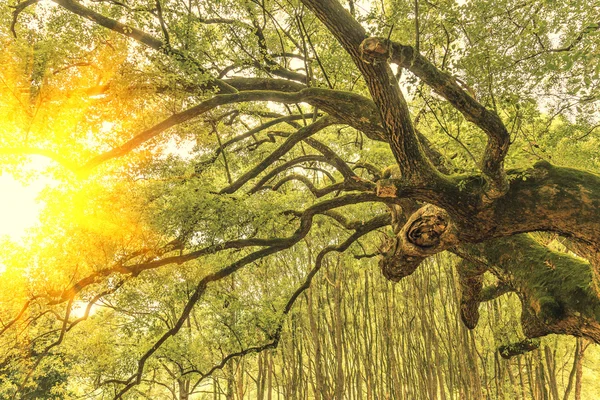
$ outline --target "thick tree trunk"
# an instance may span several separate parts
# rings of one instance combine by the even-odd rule
[[[426,257],[443,250],[450,250],[471,262],[471,270],[462,268],[461,279],[463,297],[461,303],[461,315],[467,327],[474,327],[478,319],[478,304],[490,296],[496,296],[508,291],[515,291],[521,300],[523,308],[522,319],[524,333],[529,339],[555,333],[587,337],[600,344],[600,299],[598,295],[598,269],[594,265],[600,241],[597,228],[600,224],[600,179],[595,175],[573,169],[553,167],[547,163],[539,163],[529,170],[509,173],[511,184],[507,195],[487,204],[479,203],[464,193],[458,195],[465,201],[460,210],[456,207],[444,209],[431,205],[425,206],[415,212],[398,231],[397,236],[391,242],[380,263],[383,274],[388,278],[396,281],[412,273]],[[553,252],[527,235],[516,234],[538,230],[553,231],[573,238],[576,242],[574,249],[591,260],[591,264],[568,254]],[[481,274],[488,270],[498,277],[499,285],[494,288],[482,288]],[[400,188],[395,194],[381,187],[388,187],[389,182],[380,182],[380,193],[390,196],[401,194]],[[463,192],[474,192],[474,188],[466,185]]]

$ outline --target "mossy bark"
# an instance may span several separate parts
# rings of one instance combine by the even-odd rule
[[[524,332],[528,338],[537,337],[552,333],[566,334],[588,337],[600,344],[600,300],[591,266],[588,262],[570,255],[553,251],[535,241],[530,235],[524,234],[508,238],[497,239],[474,245],[460,245],[455,251],[464,258],[486,268],[518,294],[522,304],[522,323]]]
[[[385,276],[396,281],[413,272],[424,258],[443,250],[449,250],[476,264],[474,272],[464,269],[461,276],[464,296],[461,307],[463,321],[471,328],[476,325],[478,318],[477,305],[486,298],[509,291],[515,291],[523,304],[522,319],[524,333],[531,338],[553,333],[587,337],[600,344],[600,306],[597,255],[600,248],[599,226],[600,222],[600,178],[593,174],[573,169],[556,167],[546,163],[538,163],[530,169],[509,171],[510,186],[506,196],[487,202],[477,194],[484,182],[465,177],[452,178],[465,182],[459,188],[445,191],[444,208],[430,205],[421,208],[406,220],[380,263]],[[552,231],[572,239],[575,245],[570,247],[589,260],[551,250],[523,232]],[[499,284],[494,290],[482,287],[480,276],[486,269],[498,276]],[[383,198],[402,194],[400,187],[393,194],[388,182],[378,188]]]

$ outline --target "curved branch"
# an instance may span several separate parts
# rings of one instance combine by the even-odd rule
[[[211,376],[215,372],[224,368],[227,362],[234,358],[242,357],[249,354],[261,352],[270,349],[277,348],[280,340],[285,318],[291,310],[294,304],[301,294],[309,288],[315,275],[318,273],[322,266],[322,262],[327,254],[334,252],[341,253],[345,251],[355,242],[363,236],[375,230],[390,224],[391,221],[389,215],[384,214],[366,222],[354,221],[348,225],[354,226],[355,232],[342,243],[337,246],[329,246],[319,252],[315,261],[315,265],[308,274],[301,286],[297,288],[287,302],[281,313],[281,317],[270,342],[259,346],[255,346],[236,352],[230,354],[223,358],[220,362],[209,369],[206,373],[196,370],[186,371],[183,375],[195,374],[196,373],[201,375],[193,386],[192,391],[205,379]]]
[[[273,91],[251,91],[232,94],[217,95],[201,103],[182,112],[174,114],[156,125],[138,134],[122,145],[95,157],[78,169],[78,172],[85,173],[96,167],[106,161],[115,158],[125,155],[137,147],[160,134],[166,130],[198,116],[219,106],[236,103],[252,101],[279,101],[285,103],[294,103],[310,95],[304,90],[300,92],[290,93],[285,93]]]
[[[320,197],[323,195],[321,191],[315,187],[308,177],[304,175],[296,174],[291,174],[286,176],[280,180],[274,185],[273,184],[272,190],[276,191],[283,185],[288,182],[295,180],[302,182],[316,198]]]
[[[124,394],[141,382],[143,372],[146,361],[159,349],[166,340],[178,333],[194,307],[204,293],[209,284],[227,277],[248,264],[291,247],[297,243],[308,234],[312,226],[313,218],[318,213],[347,205],[374,201],[378,202],[382,200],[371,194],[354,194],[323,201],[312,206],[305,210],[300,219],[300,227],[291,237],[284,239],[277,245],[268,247],[249,254],[220,270],[205,276],[198,284],[195,290],[191,295],[176,323],[156,341],[150,349],[145,352],[139,360],[137,371],[125,381],[113,380],[107,381],[103,384],[114,383],[126,385],[116,394],[115,399],[121,399]]]
[[[292,174],[286,176],[279,181],[274,185],[273,184],[272,190],[276,191],[284,184],[291,181],[296,180],[302,182],[311,192],[316,198],[320,198],[332,192],[347,190],[364,190],[364,187],[352,184],[347,181],[342,182],[338,183],[322,188],[316,188],[307,176],[298,174]]]
[[[199,163],[201,165],[205,165],[213,163],[216,160],[223,150],[231,145],[250,137],[268,128],[281,123],[294,121],[303,119],[306,117],[297,113],[292,115],[284,116],[273,119],[247,131],[245,133],[228,140],[221,145],[214,153],[210,158]],[[322,114],[313,114],[309,114],[310,118]],[[272,142],[274,142],[274,135],[268,135],[268,136],[273,138]],[[272,141],[268,139],[264,140]]]
[[[266,157],[256,166],[244,174],[232,184],[220,191],[220,194],[229,194],[233,193],[251,179],[255,177],[263,171],[270,165],[294,147],[299,142],[307,138],[321,130],[333,124],[337,123],[336,119],[330,116],[326,116],[312,124],[302,128],[287,138],[285,142],[278,148]]]
[[[273,90],[285,92],[297,92],[307,88],[306,85],[284,79],[270,78],[242,77],[231,77],[233,78],[224,79],[225,82],[239,91],[260,90]],[[201,88],[197,88],[194,90],[198,90]]]
[[[361,180],[347,164],[337,153],[332,150],[327,146],[321,142],[313,138],[308,138],[303,141],[318,151],[322,153],[329,162],[336,167],[336,168],[342,175],[346,179],[353,179],[357,181]]]
[[[252,194],[260,190],[267,182],[280,173],[286,170],[295,165],[307,162],[321,162],[328,163],[328,160],[324,156],[318,155],[306,155],[291,160],[286,162],[275,168],[269,172],[262,178],[258,181],[252,189],[247,192],[250,194]]]
[[[86,173],[108,160],[122,156],[168,129],[198,116],[216,107],[229,104],[253,101],[271,101],[289,104],[303,101],[313,105],[337,117],[345,123],[353,126],[357,129],[361,130],[371,137],[380,140],[380,126],[377,118],[371,119],[366,118],[365,115],[372,115],[373,103],[362,96],[347,92],[316,88],[307,88],[297,92],[285,92],[265,90],[254,90],[228,94],[217,95],[201,103],[182,112],[174,114],[156,125],[140,133],[121,146],[106,152],[95,157],[79,168],[77,172]]]
[[[32,5],[37,3],[42,0],[26,0],[14,6],[13,17],[11,22],[10,29],[14,37],[17,38],[16,29],[15,29],[20,13],[24,11],[24,9]]]

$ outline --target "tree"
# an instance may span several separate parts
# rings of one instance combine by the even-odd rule
[[[3,66],[1,155],[7,169],[20,174],[30,155],[44,156],[54,161],[48,172],[63,184],[47,193],[43,223],[24,248],[14,244],[6,251],[4,279],[14,290],[2,316],[3,343],[33,348],[23,359],[18,387],[27,386],[42,360],[69,337],[69,331],[89,316],[95,303],[104,303],[136,327],[140,345],[102,385],[114,387],[114,398],[120,398],[145,380],[149,365],[163,362],[160,350],[176,340],[214,288],[236,277],[239,270],[273,263],[295,277],[296,290],[245,288],[247,295],[277,296],[280,307],[261,316],[264,344],[249,345],[255,338],[236,338],[244,349],[224,356],[217,370],[234,357],[277,346],[283,321],[330,253],[350,250],[359,257],[379,255],[383,276],[395,282],[413,273],[426,258],[448,250],[463,259],[457,266],[462,283],[461,317],[467,328],[477,327],[479,304],[513,291],[520,298],[524,340],[501,349],[505,357],[536,348],[532,339],[556,332],[600,342],[599,262],[600,192],[596,149],[600,90],[598,5],[591,2],[469,2],[464,4],[392,1],[370,4],[332,0],[239,0],[138,2],[54,0],[45,4],[27,0],[2,13]],[[146,323],[126,307],[128,300],[159,313],[173,299],[164,326]],[[175,270],[182,274],[181,282],[196,282],[179,295],[161,293],[160,280],[176,279]],[[231,333],[243,315],[232,311],[226,320]],[[385,246],[380,246],[374,232],[388,232]],[[81,302],[88,304],[81,317],[71,316]],[[173,359],[163,366],[167,372],[183,362]],[[484,274],[493,275],[496,282],[484,287]],[[307,271],[299,261],[308,256],[313,266]],[[147,286],[151,297],[132,296]]]

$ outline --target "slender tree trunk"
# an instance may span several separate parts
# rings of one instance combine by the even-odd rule
[[[550,390],[551,396],[553,400],[560,400],[558,393],[558,387],[556,379],[556,366],[554,356],[550,348],[547,344],[544,348],[544,353],[546,364],[546,369],[548,377],[548,383]]]
[[[232,360],[231,359],[228,363],[227,370],[228,373],[227,378],[227,384],[226,399],[229,400],[235,400],[234,397],[234,388],[235,384],[234,379],[234,368]]]
[[[585,339],[580,339],[581,341],[579,361],[576,365],[575,391],[575,400],[581,400],[582,379],[583,373],[583,361],[584,353],[591,342],[590,342]]]
[[[267,382],[267,400],[272,400],[273,386],[273,357],[272,353],[269,353],[268,357]]]
[[[187,379],[178,379],[177,382],[179,390],[179,400],[188,400],[189,398],[190,381]]]
[[[342,304],[341,286],[342,282],[339,269],[340,265],[338,257],[338,262],[336,266],[333,297],[334,305],[334,338],[335,342],[334,346],[335,354],[335,369],[336,373],[335,392],[335,400],[343,400],[344,390],[344,385],[343,354],[342,352],[343,348],[342,340],[343,328],[343,322],[341,310]]]
[[[316,320],[314,311],[315,307],[314,302],[314,288],[309,290],[307,295],[308,305],[307,310],[310,329],[314,351],[314,357],[316,389],[314,395],[316,400],[320,400],[324,392],[324,382],[322,368],[321,339]]]
[[[580,362],[581,358],[580,352],[581,346],[581,338],[576,338],[576,342],[574,354],[573,359],[573,365],[570,372],[567,386],[564,393],[563,400],[568,400],[573,387],[574,380],[577,368],[577,366]]]

